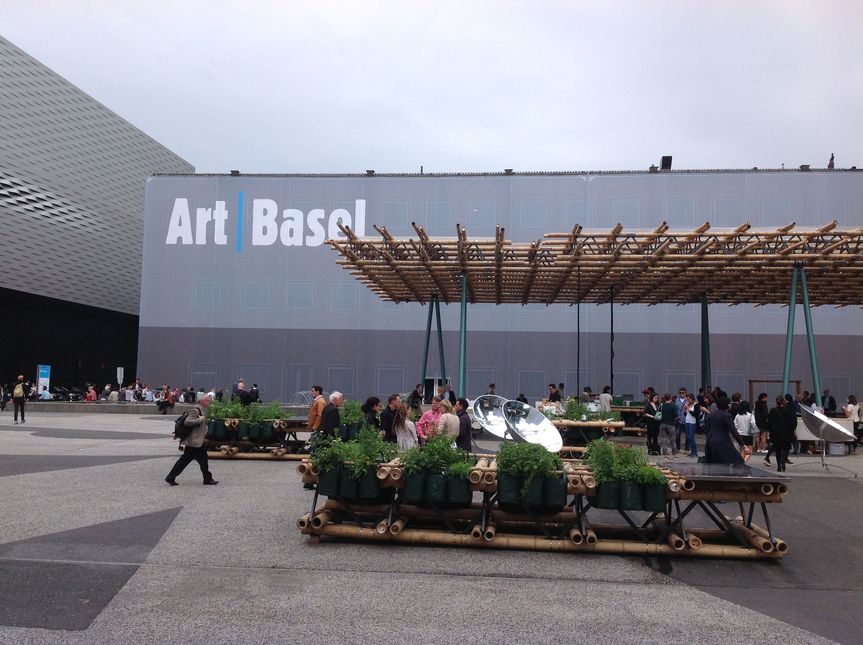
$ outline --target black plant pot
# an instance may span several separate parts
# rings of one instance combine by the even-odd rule
[[[341,468],[338,466],[329,470],[321,472],[318,477],[317,491],[320,495],[324,495],[330,497],[334,497],[338,495],[340,472]]]
[[[618,508],[619,498],[619,483],[617,480],[602,483],[597,485],[595,494],[593,498],[593,506],[602,509],[614,509]]]
[[[524,493],[523,500],[525,504],[530,508],[538,509],[544,506],[544,477],[533,477],[528,480],[524,486]]]
[[[424,499],[425,479],[425,472],[420,472],[416,473],[406,473],[404,487],[400,498],[407,503],[416,504],[422,503]]]
[[[459,506],[471,504],[473,497],[470,487],[470,483],[468,479],[459,477],[451,477],[447,479],[447,500],[450,505]]]
[[[522,482],[521,478],[517,476],[498,472],[497,485],[497,500],[499,504],[508,505],[518,505],[521,500],[521,490]]]
[[[620,508],[624,510],[642,510],[643,506],[642,489],[641,485],[637,483],[629,481],[624,481],[620,483],[619,496]]]
[[[266,444],[273,442],[275,438],[273,423],[272,421],[265,421],[260,423],[259,437],[258,442]]]
[[[666,486],[660,484],[658,485],[642,486],[643,510],[653,512],[665,512],[667,503]]]
[[[429,503],[441,504],[447,501],[447,487],[445,475],[442,473],[435,472],[426,474],[425,483],[425,501]]]
[[[255,443],[260,442],[261,434],[261,424],[256,422],[248,422],[248,436],[249,440]]]
[[[364,475],[359,481],[358,494],[358,498],[365,500],[377,500],[380,496],[380,490],[375,470],[371,470]]]
[[[548,477],[544,479],[544,503],[546,507],[546,512],[551,513],[556,513],[566,505],[567,501],[567,479],[563,477]]]
[[[355,478],[349,469],[342,467],[339,478],[339,497],[349,500],[358,498],[359,480]]]

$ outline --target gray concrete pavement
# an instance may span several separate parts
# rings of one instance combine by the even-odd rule
[[[10,413],[0,414],[0,495],[6,510],[0,534],[0,643],[236,642],[463,642],[467,641],[548,642],[581,639],[606,642],[798,642],[858,641],[854,611],[863,598],[859,515],[848,512],[859,505],[860,483],[834,472],[823,474],[817,464],[791,469],[792,491],[773,515],[779,533],[792,547],[783,562],[726,562],[709,560],[655,559],[509,551],[486,551],[326,541],[315,547],[296,531],[294,522],[309,506],[311,493],[302,489],[293,462],[212,460],[210,468],[221,484],[206,488],[194,463],[179,477],[180,486],[170,488],[162,480],[179,453],[170,438],[172,418],[32,412],[26,425],[12,426]],[[860,456],[838,462],[863,470]],[[821,528],[813,532],[805,525],[813,512]]]

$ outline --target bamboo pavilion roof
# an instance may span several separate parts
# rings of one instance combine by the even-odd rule
[[[708,222],[692,230],[671,230],[665,221],[653,230],[627,231],[619,224],[610,230],[587,230],[576,224],[570,232],[548,233],[533,242],[517,243],[507,240],[499,225],[493,238],[469,238],[466,230],[457,224],[455,237],[431,238],[420,225],[412,224],[417,237],[395,238],[382,226],[374,226],[381,238],[358,238],[349,227],[339,226],[347,239],[330,239],[327,243],[339,253],[341,264],[382,299],[395,302],[429,302],[434,296],[447,303],[460,301],[462,273],[467,275],[469,303],[505,304],[602,303],[613,302],[623,304],[696,303],[705,297],[709,303],[742,304],[788,304],[791,273],[796,262],[804,264],[811,305],[863,306],[863,228],[839,230],[835,221],[817,228],[795,227],[794,223],[775,229],[754,229],[747,223],[732,229],[712,229]]]

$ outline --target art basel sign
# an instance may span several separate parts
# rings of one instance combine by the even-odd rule
[[[271,198],[252,199],[251,214],[251,246],[270,246],[279,242],[285,246],[320,246],[329,238],[345,239],[338,227],[338,222],[351,227],[358,236],[363,237],[365,233],[365,199],[355,199],[354,213],[342,208],[332,210],[329,214],[323,209],[313,209],[305,213],[299,209],[289,208],[281,210],[277,202]],[[234,232],[237,251],[242,251],[244,240],[244,194],[239,192],[236,212],[230,213],[226,201],[215,201],[212,207],[198,207],[191,211],[188,198],[175,198],[165,241],[166,245],[228,245],[229,230]]]

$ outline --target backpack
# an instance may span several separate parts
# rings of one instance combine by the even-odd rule
[[[185,422],[189,412],[187,411],[178,417],[175,421],[173,437],[182,441],[186,439],[191,432],[191,428],[185,426]]]
[[[24,398],[25,395],[23,385],[19,383],[15,385],[13,392],[13,398]]]

